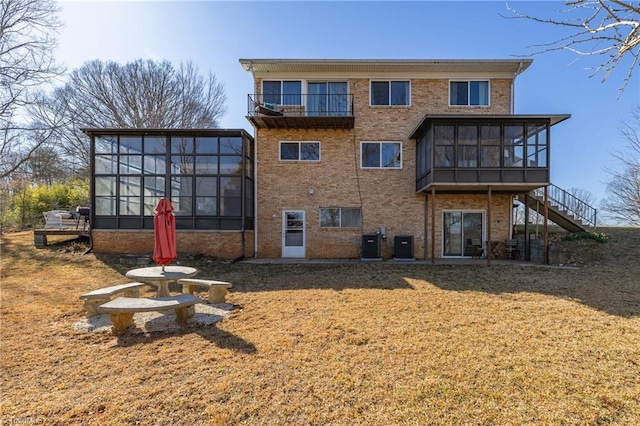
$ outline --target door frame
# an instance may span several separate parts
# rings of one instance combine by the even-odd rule
[[[486,229],[487,211],[482,209],[444,209],[441,213],[441,223],[442,235],[440,243],[441,249],[441,258],[466,258],[464,248],[465,238],[464,234],[461,234],[461,242],[462,248],[461,255],[445,255],[445,246],[444,241],[445,229],[445,222],[444,217],[445,213],[461,213],[463,218],[465,213],[481,213],[481,238],[482,246],[486,249],[485,245],[487,228]],[[461,223],[461,229],[464,229],[462,221]]]
[[[301,209],[284,209],[282,212],[282,219],[281,258],[306,258],[306,211]],[[302,246],[286,246],[287,220],[287,213],[302,213]]]

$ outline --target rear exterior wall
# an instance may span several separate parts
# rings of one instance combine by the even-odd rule
[[[411,106],[369,106],[369,78],[349,79],[349,90],[354,96],[355,128],[348,130],[297,129],[256,129],[257,209],[258,257],[280,257],[282,253],[283,225],[282,212],[286,210],[304,210],[306,215],[306,258],[357,258],[361,256],[361,235],[375,232],[385,226],[388,238],[383,244],[383,258],[391,258],[394,235],[414,235],[414,254],[421,259],[425,253],[425,195],[415,193],[415,141],[407,138],[426,114],[458,113],[456,114],[510,114],[511,96],[511,79],[491,80],[491,106],[469,108],[449,107],[449,79],[411,79]],[[402,142],[402,169],[364,169],[360,167],[360,145],[361,141],[388,142]],[[362,228],[340,229],[320,228],[320,208],[334,208],[338,207],[360,207],[362,211]],[[279,142],[320,142],[320,162],[279,161]],[[494,197],[495,208],[502,208],[510,202],[498,201],[499,197]],[[464,195],[446,197],[454,204],[457,198],[464,200]],[[487,206],[485,197],[472,203]],[[260,92],[260,79],[256,79],[256,93]],[[508,233],[509,226],[500,221]],[[501,215],[508,217],[510,209]]]

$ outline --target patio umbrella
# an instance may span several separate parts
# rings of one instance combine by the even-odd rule
[[[165,198],[161,198],[155,210],[156,212],[154,219],[154,230],[155,242],[153,259],[157,264],[162,266],[162,270],[164,273],[164,266],[168,264],[173,260],[177,258],[176,251],[176,240],[175,221],[173,213],[173,207],[170,201]]]

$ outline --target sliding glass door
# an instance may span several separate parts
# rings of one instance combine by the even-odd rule
[[[483,212],[473,211],[447,211],[443,213],[443,256],[456,257],[471,255],[466,248],[471,245],[482,244],[483,240]]]
[[[307,87],[308,89],[307,114],[311,116],[334,116],[347,115],[348,107],[348,98],[347,93],[348,91],[347,82],[309,82]]]

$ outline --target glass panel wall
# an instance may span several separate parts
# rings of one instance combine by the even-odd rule
[[[454,163],[454,140],[455,126],[449,125],[436,125],[434,128],[434,167],[453,167]]]
[[[201,136],[197,134],[188,136],[138,135],[93,136],[94,166],[92,187],[94,212],[94,229],[116,229],[121,221],[115,220],[120,217],[128,217],[128,224],[134,223],[129,219],[139,217],[141,225],[147,227],[153,222],[142,218],[153,216],[156,205],[162,197],[169,197],[174,207],[174,214],[182,219],[176,223],[179,228],[218,229],[239,229],[244,226],[251,228],[253,223],[244,219],[254,217],[253,152],[253,140],[248,136],[232,132],[231,136]]]
[[[550,122],[536,117],[527,118],[499,118],[466,117],[462,118],[439,118],[426,122],[423,130],[415,135],[416,141],[416,189],[421,190],[432,183],[476,182],[480,183],[503,182],[513,184],[546,182],[549,178],[549,162]]]
[[[501,163],[500,160],[500,148],[501,142],[500,129],[500,125],[480,125],[480,166],[490,168],[499,168]]]
[[[547,126],[544,124],[531,124],[527,126],[527,167],[540,168],[547,167],[547,148],[548,144],[547,137]]]

